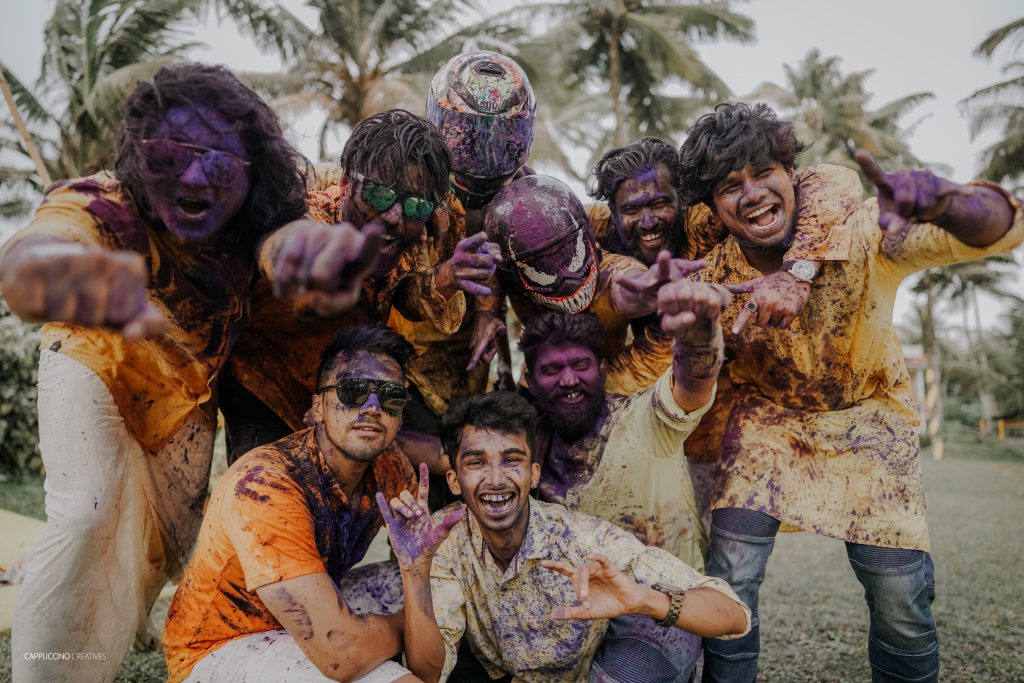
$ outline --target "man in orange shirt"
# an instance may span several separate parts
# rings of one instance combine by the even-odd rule
[[[406,368],[415,351],[403,337],[379,325],[363,325],[341,332],[322,354],[310,416],[314,426],[253,450],[236,462],[217,484],[206,513],[197,546],[169,610],[163,639],[170,681],[289,681],[356,680],[377,683],[418,680],[389,659],[402,650],[402,616],[385,616],[400,611],[403,596],[397,568],[389,562],[354,571],[383,522],[373,498],[378,491],[391,498],[415,484],[413,469],[393,442],[402,422],[402,409],[407,401]]]

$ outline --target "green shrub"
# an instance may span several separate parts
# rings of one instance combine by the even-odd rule
[[[26,324],[11,312],[0,298],[0,473],[10,476],[38,475],[42,473],[42,462],[39,451],[36,402],[37,398],[36,383],[40,339],[39,326]]]

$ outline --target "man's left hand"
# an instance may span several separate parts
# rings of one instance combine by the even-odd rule
[[[587,562],[578,566],[559,560],[542,560],[541,565],[547,569],[557,572],[570,578],[577,595],[579,606],[565,606],[552,608],[551,619],[562,620],[580,619],[585,620],[607,619],[636,612],[639,606],[638,592],[643,588],[615,567],[608,558],[602,555],[592,554],[586,557]]]
[[[703,283],[682,279],[670,282],[659,289],[658,296],[658,309],[662,331],[683,344],[708,344],[719,332],[719,319],[723,310],[728,306],[732,299],[730,292],[722,285]]]
[[[752,319],[758,326],[767,326],[781,329],[786,328],[800,315],[809,298],[811,287],[810,283],[798,281],[790,272],[780,271],[743,283],[725,286],[733,294],[751,293],[751,295],[737,317],[732,328],[732,334],[740,334]]]
[[[473,353],[465,371],[469,372],[476,368],[479,363],[488,367],[499,349],[499,345],[507,334],[507,328],[505,322],[496,314],[486,311],[476,311],[472,333],[470,339],[470,347]]]

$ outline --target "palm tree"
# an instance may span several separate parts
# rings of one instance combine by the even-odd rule
[[[588,116],[584,125],[576,121],[576,138],[597,150],[624,145],[631,139],[645,135],[668,137],[686,128],[698,112],[712,101],[729,97],[730,90],[693,49],[694,40],[729,38],[743,43],[754,39],[753,20],[731,10],[727,1],[714,2],[627,0],[569,0],[528,6],[525,10],[549,16],[555,25],[526,49],[553,55],[564,64],[563,82],[572,89],[588,89]],[[595,131],[594,122],[610,109],[615,120],[611,131]],[[685,95],[675,96],[664,93],[665,86],[682,86]]]
[[[306,3],[318,12],[318,33],[310,32],[302,38],[289,62],[292,66],[281,76],[262,76],[250,80],[251,84],[275,98],[271,103],[278,109],[303,110],[316,103],[327,111],[327,116],[319,134],[321,159],[326,159],[328,135],[340,128],[350,128],[367,115],[398,106],[422,114],[430,78],[443,63],[460,51],[476,47],[514,54],[516,42],[526,33],[492,17],[468,11],[472,6],[463,0],[310,0]],[[475,20],[466,23],[467,14]]]
[[[121,102],[140,80],[151,78],[163,65],[184,59],[187,51],[198,44],[184,39],[188,24],[215,10],[235,19],[265,47],[274,47],[287,55],[300,40],[304,26],[276,5],[263,5],[259,0],[57,0],[53,13],[44,28],[44,52],[40,76],[34,85],[26,84],[0,62],[0,68],[10,85],[18,109],[26,121],[29,136],[38,145],[47,174],[55,179],[83,176],[100,170],[111,153],[120,118]],[[9,193],[0,204],[3,215],[17,215],[31,205],[24,190],[37,194],[43,187],[38,174],[18,165],[0,167],[0,188]],[[26,138],[16,130],[10,118],[0,120],[0,148],[28,158]]]
[[[990,429],[998,408],[996,393],[992,388],[1001,380],[994,373],[989,362],[981,325],[978,293],[983,292],[995,297],[1020,304],[1021,298],[1003,286],[1006,280],[1014,276],[1017,264],[1012,254],[1001,254],[981,260],[955,264],[927,271],[913,287],[914,291],[933,301],[942,298],[959,305],[963,319],[964,335],[970,364],[973,368],[976,381],[972,385],[976,392],[986,432]],[[935,336],[935,330],[925,332],[924,337]],[[1009,270],[999,268],[1006,265],[1013,267]],[[934,326],[929,316],[926,321]]]
[[[860,148],[868,150],[884,166],[898,167],[919,166],[923,163],[914,156],[905,140],[913,127],[902,128],[899,121],[911,110],[934,96],[929,92],[918,92],[907,95],[873,110],[867,106],[871,96],[864,83],[874,70],[843,74],[840,69],[841,58],[823,57],[816,47],[795,68],[785,64],[786,86],[768,82],[758,86],[748,99],[765,99],[778,107],[780,115],[794,122],[801,140],[812,144],[804,163],[835,163],[860,171],[853,154]],[[866,178],[861,175],[866,187],[870,187]]]
[[[971,137],[975,137],[983,131],[992,128],[1001,128],[1001,139],[982,151],[981,156],[983,165],[982,176],[997,182],[1015,182],[1024,179],[1024,104],[1024,62],[1012,61],[1004,67],[1005,79],[976,91],[960,103],[971,118]],[[1014,56],[1024,40],[1024,16],[992,31],[975,51],[976,55],[990,58],[1000,45],[1010,42]]]

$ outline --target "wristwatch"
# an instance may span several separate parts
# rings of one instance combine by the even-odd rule
[[[818,272],[818,268],[813,262],[806,260],[787,261],[783,265],[783,270],[790,273],[798,282],[812,283]]]
[[[662,627],[673,627],[675,626],[681,612],[685,598],[685,591],[680,589],[675,589],[664,586],[660,584],[655,584],[650,587],[669,596],[670,606],[667,615],[662,619],[655,622]]]

